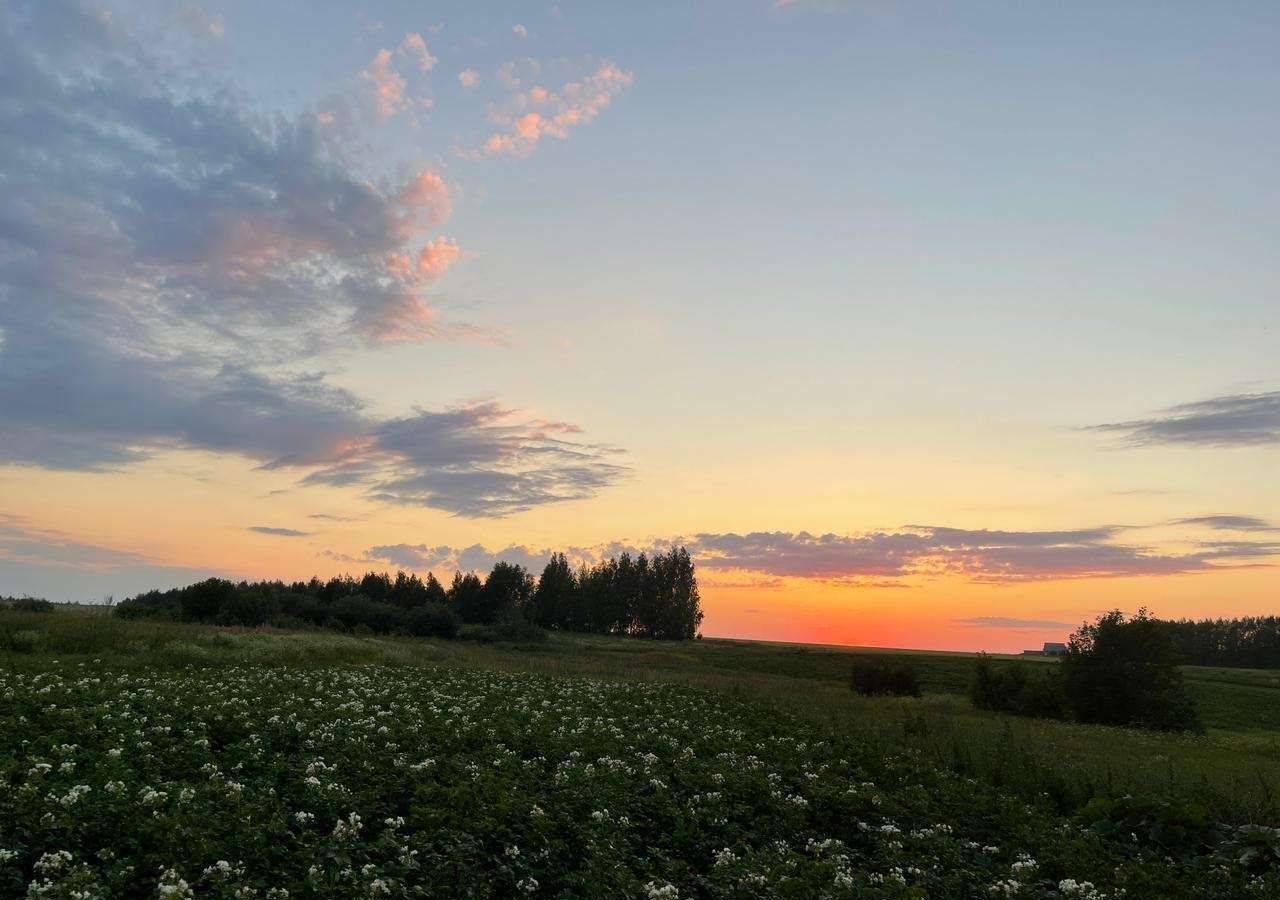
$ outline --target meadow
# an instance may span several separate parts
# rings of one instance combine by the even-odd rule
[[[1273,672],[1190,668],[1186,672],[1210,730],[1204,736],[1177,736],[1016,718],[974,711],[962,696],[973,659],[961,654],[910,653],[927,693],[920,699],[857,698],[846,685],[850,650],[717,640],[666,642],[554,635],[547,641],[507,645],[122,621],[92,611],[0,614],[0,896],[77,897],[933,897],[1280,897],[1272,829],[1280,820],[1280,687]],[[1126,834],[1088,826],[1081,813],[1091,799],[1131,795],[1200,806],[1206,822],[1235,826],[1212,852],[1192,846],[1206,833],[1202,823],[1147,817]],[[1010,658],[1008,665],[1054,665]]]

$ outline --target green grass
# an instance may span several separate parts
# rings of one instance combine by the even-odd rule
[[[676,682],[746,700],[861,739],[885,754],[909,752],[930,764],[1071,812],[1094,796],[1149,795],[1204,804],[1211,817],[1222,822],[1280,824],[1280,672],[1188,668],[1185,673],[1210,732],[1203,736],[1181,736],[1013,717],[974,710],[963,696],[973,662],[970,654],[902,653],[920,671],[924,699],[859,698],[846,687],[850,649],[722,640],[673,643],[558,635],[544,643],[520,647],[309,632],[234,629],[171,623],[131,622],[72,610],[46,614],[0,613],[0,666],[17,670],[46,667],[51,659],[103,658],[116,666],[181,670],[191,666],[244,665],[290,667],[386,664],[477,668],[630,681]],[[1008,658],[1008,665],[1054,665],[1049,661]]]

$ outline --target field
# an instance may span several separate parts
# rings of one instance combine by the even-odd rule
[[[676,643],[556,637],[544,643],[513,646],[121,622],[99,614],[0,614],[0,896],[79,897],[931,897],[1280,897],[1271,832],[1242,831],[1216,855],[1171,853],[1180,833],[1106,835],[1071,816],[1094,796],[1136,795],[1202,804],[1209,820],[1232,824],[1280,822],[1280,686],[1268,671],[1187,670],[1211,731],[1203,737],[1178,737],[977,714],[961,697],[972,660],[960,654],[912,654],[928,693],[921,701],[856,698],[845,685],[849,650],[710,640]]]

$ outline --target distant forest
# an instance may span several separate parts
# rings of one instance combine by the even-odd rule
[[[1229,618],[1228,619],[1186,620],[1166,621],[1165,626],[1171,630],[1176,645],[1185,664],[1193,665],[1256,668],[1280,668],[1280,616]]]
[[[153,618],[247,626],[272,625],[284,627],[312,626],[454,638],[461,626],[478,626],[477,634],[527,635],[532,628],[665,639],[693,639],[703,618],[693,561],[683,547],[652,556],[624,554],[575,571],[562,553],[554,554],[538,579],[520,565],[498,562],[483,580],[474,573],[457,572],[447,589],[429,572],[425,580],[414,574],[369,572],[359,579],[347,576],[286,583],[281,581],[235,582],[213,578],[183,588],[139,594],[118,604],[114,613],[125,618]]]

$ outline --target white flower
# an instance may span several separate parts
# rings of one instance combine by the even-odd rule
[[[167,900],[194,900],[194,894],[186,881],[173,869],[167,869],[162,874],[157,887],[158,896]]]
[[[64,850],[44,853],[34,865],[34,870],[45,873],[57,871],[69,865],[73,859],[72,854]]]

